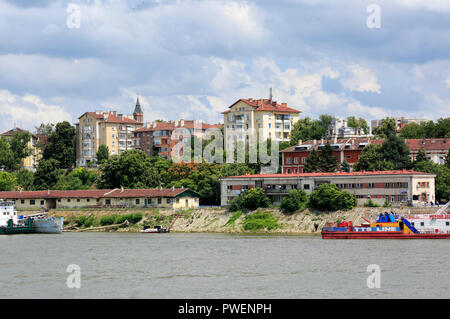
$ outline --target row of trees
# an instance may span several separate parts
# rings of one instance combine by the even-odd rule
[[[296,211],[301,211],[308,207],[322,211],[330,211],[350,209],[356,205],[356,200],[355,196],[346,191],[338,189],[337,185],[331,184],[322,184],[308,196],[304,190],[298,190],[294,189],[289,192],[289,194],[282,199],[280,207],[284,213],[292,213]],[[241,193],[230,202],[229,209],[231,211],[248,210],[254,210],[258,208],[264,208],[269,207],[273,204],[262,188],[252,188],[247,191]]]

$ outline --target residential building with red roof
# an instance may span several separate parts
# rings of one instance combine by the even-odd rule
[[[222,112],[224,116],[224,132],[225,138],[224,143],[226,148],[230,148],[237,142],[247,142],[252,134],[258,133],[261,139],[268,139],[275,140],[279,142],[284,142],[289,141],[292,128],[294,124],[298,121],[301,111],[287,106],[286,102],[280,104],[273,100],[272,96],[268,99],[240,99],[231,105],[226,111]]]
[[[115,111],[104,111],[86,112],[79,117],[79,121],[76,125],[77,135],[76,166],[86,166],[91,162],[95,162],[98,147],[103,144],[108,147],[110,155],[118,155],[125,151],[134,147],[134,138],[133,131],[143,126],[143,114],[138,97],[133,114],[134,115],[127,115],[119,114]]]
[[[157,155],[167,159],[172,159],[172,151],[176,144],[180,142],[190,143],[191,136],[202,138],[209,129],[221,129],[223,125],[221,124],[207,124],[200,121],[188,120],[180,119],[182,120],[170,121],[157,121],[148,123],[144,126],[134,131],[134,147],[140,149],[150,156],[154,156],[153,152],[157,152]],[[182,155],[181,150],[179,155]]]
[[[147,189],[118,189],[88,190],[53,190],[31,191],[6,191],[0,192],[0,199],[10,201],[14,201],[18,209],[33,209],[76,208],[92,208],[109,207],[164,208],[181,209],[195,207],[199,207],[199,195],[187,188]]]
[[[386,200],[393,205],[421,205],[425,203],[435,202],[435,174],[403,170],[392,171],[353,172],[347,173],[340,172],[332,173],[263,174],[233,176],[221,178],[221,205],[226,205],[242,192],[255,187],[263,188],[274,203],[278,203],[293,189],[302,189],[308,194],[324,183],[336,184],[339,188],[347,191],[356,196],[358,206],[362,205],[370,199],[381,206]]]

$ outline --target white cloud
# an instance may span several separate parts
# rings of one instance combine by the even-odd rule
[[[381,88],[374,73],[370,69],[362,67],[358,65],[349,65],[347,74],[341,78],[340,82],[345,88],[353,91],[366,92],[375,92],[379,94],[381,93]]]
[[[0,90],[0,112],[2,116],[0,119],[0,127],[2,128],[2,132],[13,128],[14,124],[18,127],[31,131],[34,131],[35,127],[40,125],[42,123],[55,123],[63,121],[72,121],[71,115],[60,106],[58,105],[44,103],[40,97],[28,94],[23,96],[18,96],[13,94],[7,90]]]

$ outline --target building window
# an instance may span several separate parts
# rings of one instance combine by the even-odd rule
[[[374,188],[374,183],[369,183],[368,186],[370,188]]]
[[[106,205],[110,205],[111,204],[111,200],[110,199],[106,199],[105,202]]]
[[[162,200],[159,196],[158,200],[158,204],[161,204]]]
[[[169,204],[171,203],[171,198],[167,198],[166,200],[168,205]]]
[[[42,205],[44,205],[44,200],[41,200],[40,203]]]
[[[30,200],[30,205],[35,205],[35,200]]]
[[[309,190],[310,189],[310,185],[308,184],[304,184],[303,188]]]
[[[291,159],[292,158],[288,157],[286,159],[286,164],[291,164]]]
[[[22,199],[21,202],[21,204],[24,204],[25,202],[26,201]]]
[[[140,203],[140,199],[136,199],[135,201],[136,205],[139,205]]]
[[[80,202],[80,199],[77,199],[77,202]]]

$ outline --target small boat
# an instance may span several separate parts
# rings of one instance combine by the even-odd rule
[[[376,222],[371,222],[364,218],[367,223],[357,226],[353,226],[352,221],[335,224],[329,223],[322,229],[322,238],[325,239],[450,239],[450,214],[445,214],[445,210],[449,205],[450,202],[434,214],[408,215],[399,217],[392,213],[388,213],[380,214]]]
[[[161,227],[162,226],[156,226],[153,228],[152,228],[149,226],[144,226],[144,229],[140,231],[142,232],[140,233],[169,233],[169,230]]]
[[[35,233],[62,233],[63,229],[63,217],[48,217],[46,213],[42,213],[44,214],[38,214],[26,216],[32,220],[31,224],[33,229]]]

